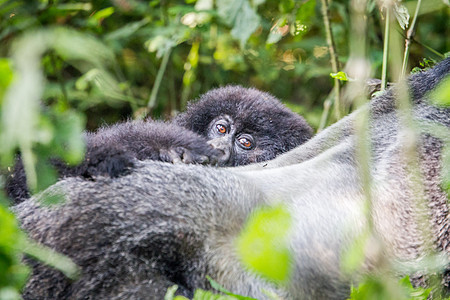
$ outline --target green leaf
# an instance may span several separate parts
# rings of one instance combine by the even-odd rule
[[[251,34],[256,31],[260,24],[260,18],[257,14],[255,10],[249,4],[248,0],[222,0],[216,2],[218,11],[218,13],[228,25],[232,27],[231,33],[233,37],[238,39],[240,42],[241,48],[243,48]]]
[[[0,106],[2,103],[3,95],[12,81],[13,77],[13,72],[10,60],[5,58],[0,58]]]
[[[116,40],[120,39],[129,38],[133,36],[133,34],[141,28],[146,25],[150,22],[150,18],[145,18],[139,21],[127,23],[125,26],[121,27],[120,28],[105,35],[105,39],[106,41],[111,40]]]
[[[41,59],[45,52],[51,49],[55,50],[59,55],[69,60],[80,60],[88,62],[97,67],[101,75],[105,74],[105,64],[115,60],[113,52],[100,42],[91,37],[76,31],[58,27],[45,30],[40,30],[26,34],[15,42],[12,49],[14,65],[18,80],[13,81],[5,95],[2,105],[0,125],[2,129],[0,135],[0,150],[3,162],[11,161],[16,149],[20,150],[28,183],[32,191],[37,189],[38,184],[37,171],[35,167],[37,159],[32,149],[37,145],[50,146],[50,142],[54,137],[55,130],[50,122],[40,116],[40,102],[45,84],[44,78],[41,66]],[[111,77],[98,75],[95,82],[109,96],[123,99],[127,99],[117,88],[118,84]],[[68,152],[67,158],[72,161],[80,160],[74,152]],[[80,148],[79,143],[71,144],[69,141],[69,148]],[[78,129],[77,121],[72,121],[71,125],[75,125]]]
[[[36,175],[38,179],[35,187],[30,187],[31,190],[33,194],[41,191],[45,189],[56,182],[58,177],[57,173],[54,169],[46,160],[47,159],[39,159],[36,163]],[[49,201],[53,202],[53,200]]]
[[[341,71],[340,72],[334,73],[330,73],[330,76],[333,78],[338,79],[342,81],[347,81],[349,80],[346,73]]]
[[[434,105],[446,107],[450,107],[450,75],[447,76],[447,77],[443,79],[435,89],[430,92],[429,97],[431,101]]]
[[[21,250],[18,246],[25,237],[22,231],[20,231],[18,223],[14,216],[6,207],[3,203],[6,202],[2,195],[0,195],[0,275],[0,299],[13,299],[17,293],[24,285],[29,274],[29,268],[21,262]]]
[[[239,295],[234,294],[223,287],[217,282],[210,277],[211,276],[206,276],[211,285],[214,289],[223,293],[229,296],[231,296],[235,298],[235,299],[244,300],[256,300],[253,298],[247,297]]]
[[[231,296],[225,295],[216,294],[210,291],[206,291],[201,289],[197,289],[194,293],[194,298],[193,296],[192,300],[236,300],[237,298]]]
[[[173,300],[175,296],[175,292],[177,291],[178,287],[177,285],[174,285],[168,288],[166,293],[164,297],[164,300]]]
[[[69,110],[62,113],[55,114],[57,119],[54,121],[55,127],[54,147],[53,149],[56,154],[68,163],[72,165],[78,164],[83,160],[85,151],[85,142],[83,136],[83,131],[85,127],[86,117],[82,114],[71,110]]]
[[[386,299],[411,300],[427,300],[431,292],[431,289],[417,288],[413,288],[411,284],[408,276],[403,278],[397,283],[394,279],[389,276],[384,276],[380,275],[378,276],[368,276],[361,282],[357,288],[352,287],[351,291],[350,300]]]
[[[115,11],[114,7],[108,7],[98,11],[91,16],[90,17],[89,19],[94,19],[92,20],[98,21],[106,18],[112,15]]]
[[[408,294],[408,298],[411,300],[427,300],[432,290],[432,288],[427,288],[419,287],[415,288],[413,287],[411,282],[409,276],[406,276],[399,281],[399,282],[402,287],[405,288]]]
[[[249,269],[253,270],[270,280],[276,282],[284,282],[288,280],[291,272],[291,255],[288,245],[288,237],[291,227],[291,217],[289,213],[282,205],[272,207],[264,207],[256,210],[249,218],[245,226],[240,235],[236,240],[237,250],[242,261]]]
[[[354,241],[352,245],[343,254],[342,259],[342,268],[344,272],[350,274],[359,269],[361,266],[365,258],[365,252],[366,246],[369,238],[369,234],[366,230],[356,239]]]
[[[291,26],[291,34],[297,36],[301,36],[307,33],[309,29],[313,26],[314,19],[316,16],[315,10],[316,4],[316,0],[308,0],[301,5],[296,14],[296,19],[295,26]]]
[[[295,6],[295,1],[293,0],[282,0],[280,1],[279,2],[279,9],[281,13],[290,13],[293,9]]]
[[[52,250],[49,248],[41,245],[31,240],[23,240],[20,246],[24,253],[28,255],[37,259],[45,264],[55,268],[64,273],[64,275],[73,280],[78,278],[80,274],[80,270],[78,266],[69,258]]]

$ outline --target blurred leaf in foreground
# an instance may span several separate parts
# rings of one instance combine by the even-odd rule
[[[291,273],[291,254],[288,247],[288,240],[292,222],[290,214],[285,207],[280,205],[273,207],[265,207],[258,209],[251,215],[236,242],[238,252],[244,265],[262,275],[272,281],[281,283],[287,281]]]
[[[42,69],[42,58],[45,53],[53,50],[62,58],[73,63],[80,71],[97,70],[105,76],[98,76],[93,79],[100,89],[107,90],[110,97],[128,99],[120,89],[114,88],[118,84],[107,71],[107,65],[114,63],[114,55],[110,49],[97,40],[87,35],[68,29],[56,27],[48,29],[31,32],[16,40],[11,49],[12,59],[15,69],[15,76],[4,96],[1,106],[0,125],[2,129],[0,135],[0,151],[3,164],[11,164],[16,151],[20,151],[21,156],[30,189],[35,192],[53,183],[56,177],[48,164],[48,159],[58,157],[71,164],[75,164],[81,161],[84,155],[84,142],[82,136],[85,122],[85,118],[79,113],[74,112],[66,105],[62,105],[58,102],[45,109],[41,108],[41,100],[45,84],[45,80]],[[8,73],[8,64],[4,60],[0,64],[0,73]],[[4,80],[0,83],[2,87],[11,80],[11,75],[6,74]]]
[[[0,58],[0,105],[2,104],[2,100],[5,92],[12,81],[13,77],[13,72],[10,60],[5,58]]]
[[[357,300],[396,299],[400,300],[404,299],[415,300],[426,300],[431,293],[431,289],[417,288],[413,287],[408,276],[403,278],[397,283],[389,276],[384,277],[382,276],[369,276],[356,288],[352,288],[349,300]]]
[[[25,239],[24,235],[20,230],[17,222],[13,214],[7,210],[3,203],[0,203],[0,285],[0,299],[21,299],[19,292],[22,287],[25,283],[29,273],[29,269],[21,261],[21,256],[17,249],[17,245],[20,244],[20,241]]]
[[[432,91],[429,96],[431,100],[432,103],[438,106],[449,107],[450,105],[450,75],[449,75],[439,83],[439,85],[433,90]]]
[[[201,289],[196,289],[193,296],[192,300],[233,300],[240,299],[230,296],[217,294],[210,291],[206,291]],[[177,291],[178,287],[176,284],[168,289],[164,298],[164,300],[189,300],[189,299],[183,296],[175,296],[175,292]]]

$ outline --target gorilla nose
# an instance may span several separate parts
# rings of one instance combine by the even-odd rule
[[[231,139],[229,138],[217,138],[215,139],[209,140],[208,143],[209,144],[219,152],[218,161],[218,165],[221,166],[225,166],[233,164],[230,160],[231,156]]]

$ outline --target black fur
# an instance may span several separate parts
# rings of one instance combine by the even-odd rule
[[[427,205],[426,214],[417,204],[417,181],[411,176],[409,162],[405,157],[405,150],[411,143],[399,120],[400,114],[395,108],[395,89],[391,89],[374,99],[371,103],[323,131],[306,143],[271,161],[245,167],[221,169],[195,165],[173,164],[150,161],[138,162],[129,174],[115,178],[100,177],[95,181],[74,177],[61,180],[43,193],[18,205],[15,209],[20,222],[31,238],[72,258],[82,268],[79,280],[71,281],[58,271],[31,260],[33,271],[23,293],[23,299],[162,299],[168,287],[177,284],[181,295],[192,296],[196,287],[210,289],[206,274],[234,293],[266,300],[268,292],[275,292],[281,299],[347,299],[351,283],[356,284],[363,274],[404,266],[392,273],[401,274],[413,267],[422,272],[429,272],[422,259],[427,252],[425,238],[432,243],[438,256],[433,256],[434,262],[442,255],[444,261],[450,261],[450,224],[448,198],[442,187],[443,144],[449,142],[448,135],[439,138],[430,133],[430,125],[437,124],[446,129],[450,128],[450,109],[435,107],[429,103],[425,93],[450,72],[450,57],[434,69],[412,76],[409,82],[414,96],[413,117],[419,139],[417,150],[424,188],[420,198]],[[273,205],[282,202],[292,216],[292,229],[288,246],[292,254],[292,270],[290,282],[280,285],[268,281],[244,267],[236,253],[236,239],[245,225],[245,221],[259,205]],[[371,227],[377,238],[367,240],[364,264],[352,274],[342,270],[343,257],[367,234],[367,204],[356,151],[355,125],[361,113],[370,108],[371,174]],[[39,200],[55,193],[61,193],[67,198],[63,204],[52,207],[43,206]],[[422,227],[430,224],[430,236],[424,237]],[[443,287],[448,286],[448,277],[444,277]],[[424,215],[429,216],[428,222],[421,222]]]
[[[185,113],[179,115],[173,123],[132,121],[101,128],[96,133],[86,133],[86,157],[80,165],[70,166],[59,160],[52,160],[52,164],[56,167],[61,177],[79,176],[91,179],[98,175],[114,177],[125,175],[133,168],[135,160],[152,160],[177,163],[176,162],[230,166],[242,165],[272,159],[277,155],[287,151],[304,142],[312,136],[312,129],[301,116],[290,111],[275,98],[266,93],[237,86],[230,86],[210,91],[200,98],[199,102],[192,102]],[[7,194],[17,203],[30,196],[26,183],[26,179],[22,164],[19,158],[12,174],[8,177],[6,187]],[[234,134],[219,144],[217,140],[206,142],[214,138],[211,134],[211,123],[214,119],[225,115],[230,116]],[[237,149],[234,139],[243,134],[252,135],[256,146],[249,150]]]
[[[100,177],[95,181],[74,177],[62,180],[35,198],[28,199],[15,208],[20,222],[31,238],[69,256],[82,268],[81,278],[72,282],[56,270],[30,260],[33,272],[23,292],[24,299],[162,299],[168,287],[177,284],[181,295],[192,296],[195,288],[210,288],[206,278],[207,274],[234,293],[267,300],[267,291],[276,293],[281,299],[346,299],[352,282],[356,283],[362,274],[402,263],[424,270],[422,258],[426,252],[419,209],[413,188],[418,184],[412,177],[404,152],[410,141],[401,127],[398,111],[394,107],[396,89],[390,89],[361,110],[370,109],[371,117],[370,124],[372,192],[371,207],[371,225],[378,238],[374,248],[368,240],[365,263],[358,272],[350,274],[341,270],[342,259],[367,232],[367,212],[356,149],[355,123],[361,111],[357,111],[319,134],[308,142],[273,160],[257,166],[222,169],[194,165],[172,164],[150,161],[137,163],[128,175],[115,178]],[[277,285],[253,273],[241,264],[235,249],[236,239],[252,211],[260,205],[273,205],[282,202],[291,214],[293,228],[289,244],[293,257],[291,280],[283,285]],[[450,226],[448,199],[441,187],[442,147],[448,138],[438,138],[427,133],[429,124],[439,124],[445,128],[450,126],[450,109],[434,107],[423,97],[414,99],[413,114],[419,139],[418,151],[424,186],[424,199],[427,204],[431,236],[425,237],[432,242],[437,252],[450,261],[450,243],[448,233]],[[411,77],[412,94],[422,96],[450,71],[450,58],[433,69]],[[40,198],[61,192],[67,200],[61,205],[47,208],[40,203]]]
[[[201,96],[199,100],[190,104],[185,112],[175,118],[176,123],[210,139],[216,138],[211,134],[211,126],[215,119],[228,116],[231,120],[230,136],[225,136],[226,141],[219,141],[221,145],[225,144],[227,148],[225,151],[230,151],[230,158],[223,165],[236,166],[273,159],[278,155],[292,149],[310,139],[312,135],[312,129],[303,118],[288,109],[271,95],[252,88],[245,88],[238,86],[229,86],[213,90]],[[250,135],[254,141],[255,147],[250,150],[243,150],[238,146],[237,139],[244,134]]]
[[[182,127],[169,123],[149,121],[131,121],[101,128],[94,133],[85,133],[86,147],[85,159],[78,166],[70,166],[60,160],[53,159],[52,164],[58,171],[60,177],[67,177],[78,176],[92,180],[99,175],[116,177],[128,174],[134,166],[136,160],[153,160],[167,162],[175,162],[182,161],[186,163],[215,164],[219,153],[216,149],[207,144],[207,140],[203,137]],[[9,197],[18,203],[30,197],[22,162],[19,156],[13,171],[8,177],[6,183],[6,191]]]

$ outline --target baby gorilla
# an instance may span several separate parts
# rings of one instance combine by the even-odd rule
[[[312,135],[312,129],[302,117],[286,108],[279,100],[268,94],[255,89],[236,86],[229,86],[212,90],[201,96],[199,100],[188,105],[187,111],[175,118],[174,122],[207,138],[209,144],[222,152],[218,159],[218,164],[222,166],[236,166],[273,159],[278,155],[292,149],[310,139]]]
[[[128,173],[133,169],[135,160],[154,160],[175,163],[179,162],[205,164],[224,166],[235,166],[268,160],[303,143],[312,136],[312,129],[302,117],[288,109],[275,98],[267,93],[238,86],[228,86],[223,88],[214,89],[200,97],[199,101],[190,103],[187,110],[169,123],[150,121],[131,121],[102,128],[93,133],[85,133],[86,153],[84,161],[76,166],[70,166],[59,160],[52,160],[52,164],[57,168],[60,177],[80,176],[92,179],[98,175],[117,177]],[[19,159],[13,173],[7,180],[6,189],[9,196],[17,203],[30,196],[22,164]]]

